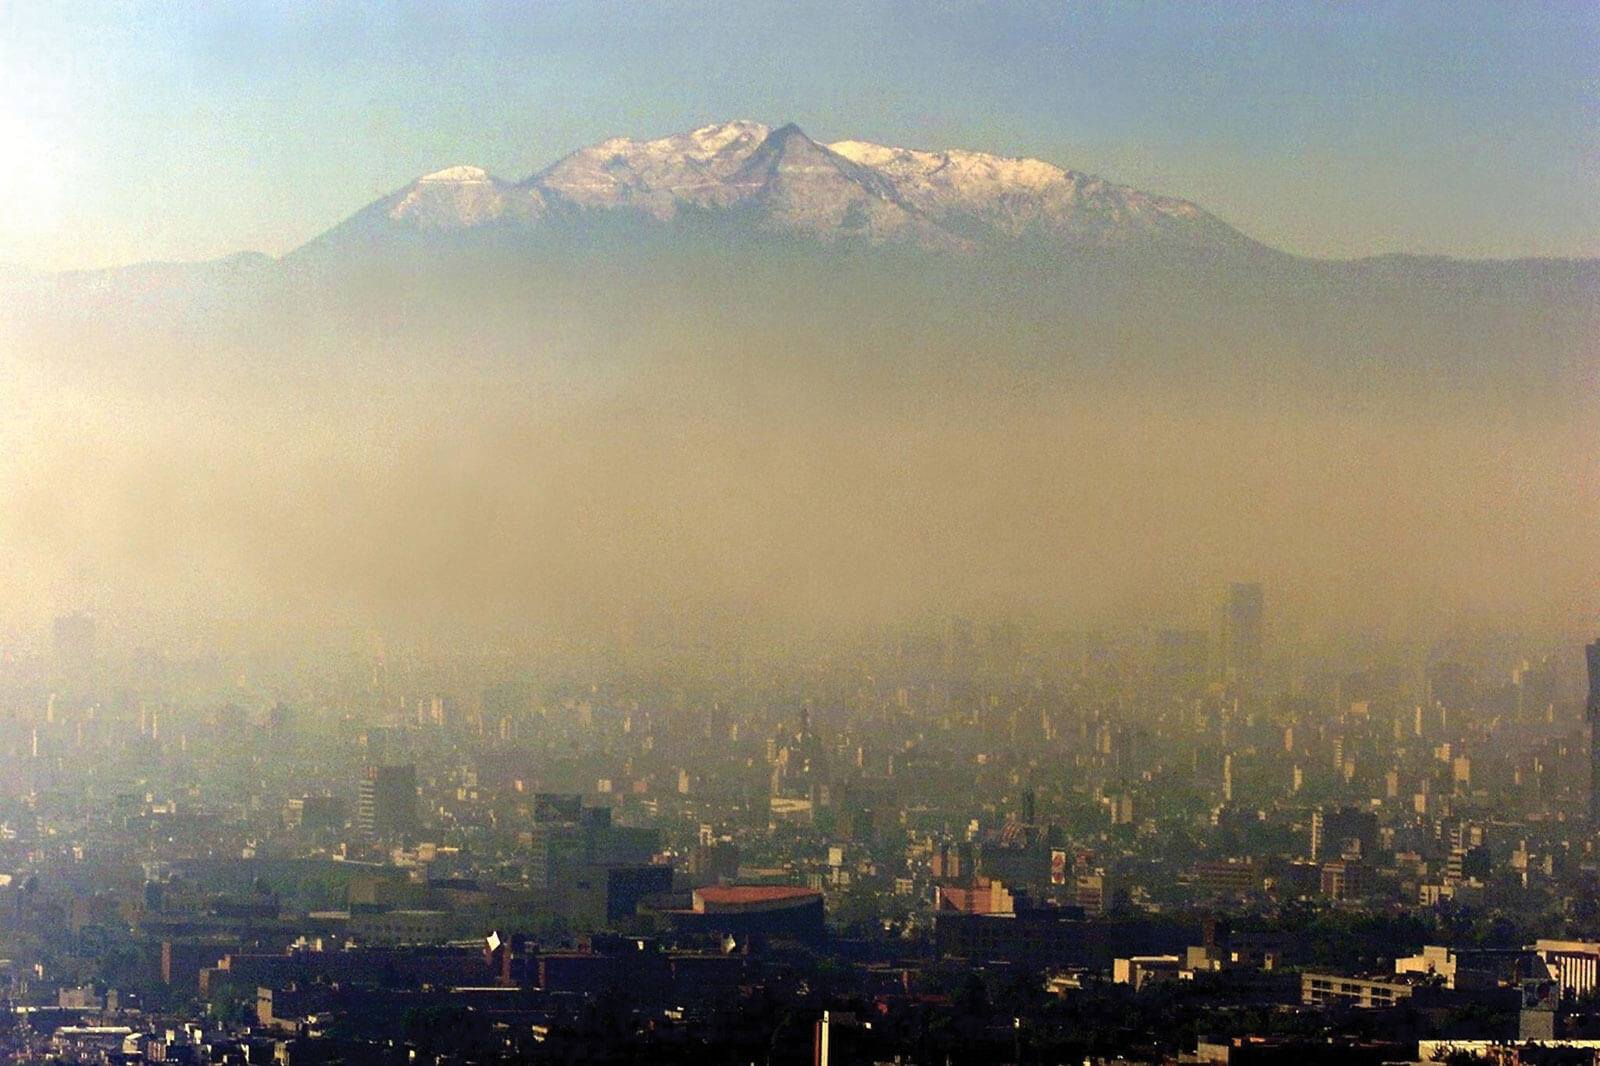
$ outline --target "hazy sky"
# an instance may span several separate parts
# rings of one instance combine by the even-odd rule
[[[609,135],[654,136],[723,118],[797,121],[819,140],[853,136],[918,146],[959,146],[1036,156],[1202,204],[1257,238],[1301,253],[1338,256],[1397,250],[1473,255],[1600,255],[1600,5],[1579,0],[1546,4],[1123,4],[695,3],[160,3],[0,0],[0,262],[59,267],[212,256],[248,247],[280,254],[422,172],[468,161],[517,179],[573,149]]]

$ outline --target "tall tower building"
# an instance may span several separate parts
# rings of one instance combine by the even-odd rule
[[[1600,638],[1585,647],[1589,688],[1586,704],[1586,716],[1590,724],[1591,768],[1590,816],[1592,824],[1600,824]]]
[[[359,784],[357,803],[357,828],[381,839],[403,839],[414,835],[420,827],[417,797],[416,771],[414,765],[387,765],[368,768]]]
[[[1260,583],[1235,583],[1231,587],[1223,612],[1222,643],[1224,673],[1227,680],[1238,684],[1248,692],[1260,686],[1264,672],[1264,591]]]

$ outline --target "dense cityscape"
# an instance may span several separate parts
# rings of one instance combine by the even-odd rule
[[[109,1066],[611,1066],[1600,1066],[1600,3],[732,0],[0,0],[0,1063]]]
[[[1243,583],[1224,591],[1214,628],[1080,632],[953,618],[784,662],[673,651],[673,632],[619,632],[598,668],[541,674],[511,656],[431,661],[372,648],[346,667],[290,681],[242,659],[116,654],[100,619],[62,615],[38,653],[4,661],[0,895],[6,1051],[19,1060],[221,1062],[717,1061],[722,1062],[1110,1062],[1469,1061],[1531,1041],[1600,1048],[1600,917],[1590,722],[1600,708],[1600,641],[1582,655],[1486,637],[1420,651],[1377,643],[1322,660],[1275,637],[1268,591]]]

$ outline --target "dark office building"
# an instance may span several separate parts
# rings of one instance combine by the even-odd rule
[[[408,765],[369,767],[358,791],[357,827],[379,839],[401,839],[415,834],[420,827],[415,766]]]
[[[648,897],[669,894],[673,887],[673,871],[669,865],[617,866],[604,868],[606,921],[614,922],[634,916],[638,912],[640,902]]]
[[[563,803],[543,809],[544,817],[539,817],[540,807],[536,804],[536,824],[531,831],[528,870],[529,880],[534,887],[547,890],[560,888],[589,867],[642,866],[649,864],[659,846],[659,833],[653,829],[614,825],[608,807],[583,807],[575,795],[572,804]]]
[[[583,835],[575,824],[565,823],[538,824],[531,830],[528,869],[528,879],[536,889],[555,889],[587,863]]]
[[[541,792],[534,795],[534,819],[536,823],[575,823],[579,821],[582,813],[582,795],[574,793],[561,793]]]
[[[935,916],[934,947],[941,958],[1004,962],[1038,968],[1073,966],[1109,967],[1115,957],[1134,954],[1178,954],[1188,945],[1200,942],[1200,929],[1142,917],[1122,920],[1086,920],[1081,907],[1042,907],[1021,909],[1010,915],[941,912]]]
[[[736,880],[738,875],[740,855],[738,845],[724,841],[698,845],[689,853],[686,866],[692,886],[696,887]]]
[[[1311,822],[1310,856],[1313,860],[1322,861],[1336,860],[1349,853],[1370,861],[1377,851],[1379,839],[1379,827],[1376,813],[1342,805],[1333,809],[1319,809],[1313,812]]]

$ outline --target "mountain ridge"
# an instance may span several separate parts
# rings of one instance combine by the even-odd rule
[[[338,246],[435,235],[564,226],[570,230],[610,215],[657,227],[710,219],[736,233],[872,247],[894,246],[939,253],[959,253],[1030,242],[1040,247],[1104,248],[1135,244],[1182,247],[1211,254],[1277,253],[1188,201],[1159,196],[1031,158],[1014,158],[961,149],[921,150],[844,139],[827,145],[812,139],[793,122],[776,128],[742,118],[648,140],[611,138],[577,150],[519,181],[501,179],[474,165],[455,165],[417,179],[285,255],[291,259]]]
[[[1302,255],[1260,242],[1189,200],[1150,193],[1032,157],[1015,157],[957,148],[919,149],[849,139],[818,143],[793,123],[774,128],[754,120],[735,119],[647,140],[615,136],[575,150],[519,180],[504,179],[475,164],[454,164],[420,176],[278,257],[246,250],[194,261],[143,261],[105,268],[44,271],[13,265],[4,276],[84,280],[159,269],[174,276],[258,257],[292,265],[350,253],[379,255],[406,246],[442,249],[488,237],[515,242],[551,235],[580,240],[608,226],[633,234],[672,235],[683,228],[704,227],[719,239],[786,239],[819,246],[900,249],[946,255],[1019,250],[1056,257],[1137,248],[1213,260],[1259,259],[1286,265],[1360,272],[1401,268],[1487,270],[1536,266],[1593,270],[1600,258],[1533,256],[1474,258],[1399,251],[1336,259]]]

